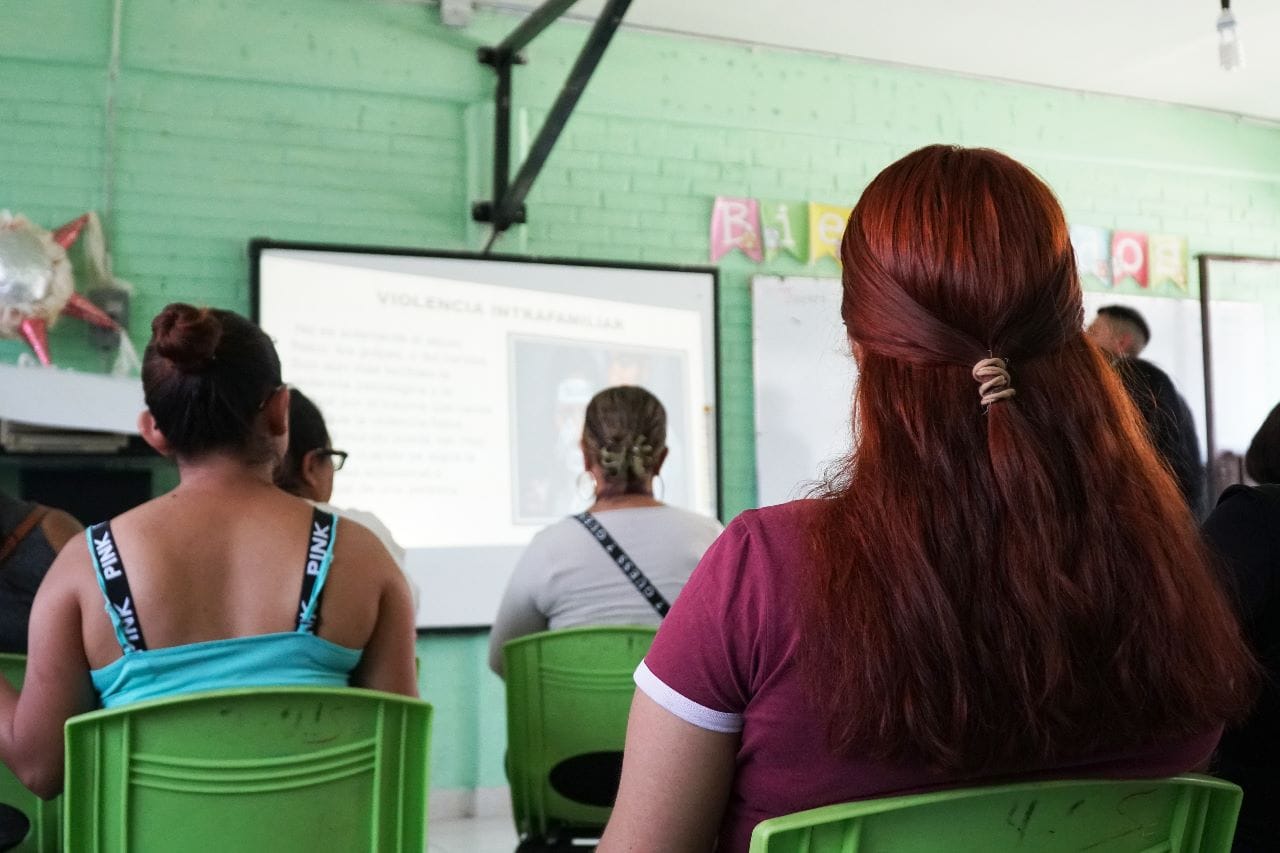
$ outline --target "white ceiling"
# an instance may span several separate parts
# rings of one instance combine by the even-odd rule
[[[1280,121],[1280,0],[1232,0],[1245,60],[1244,69],[1229,73],[1218,68],[1216,23],[1219,0],[880,0],[874,4],[865,0],[634,0],[625,22],[631,26],[903,64],[993,78],[1164,101]],[[540,0],[499,0],[481,5],[527,10],[540,5]],[[603,0],[581,0],[569,14],[594,17]]]

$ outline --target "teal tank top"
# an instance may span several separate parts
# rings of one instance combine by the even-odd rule
[[[150,699],[225,688],[280,686],[347,686],[350,675],[360,660],[362,650],[345,648],[315,635],[318,609],[332,559],[338,518],[336,514],[314,511],[295,631],[226,639],[148,650],[109,522],[93,526],[85,532],[97,579],[123,655],[108,665],[89,673],[103,708],[110,708]]]

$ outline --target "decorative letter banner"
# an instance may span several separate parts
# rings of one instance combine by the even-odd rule
[[[713,209],[710,240],[712,263],[717,262],[726,254],[735,248],[757,263],[763,261],[760,228],[759,206],[757,200],[748,198],[716,197]]]
[[[808,241],[808,203],[801,201],[778,201],[761,199],[759,203],[766,260],[772,260],[781,253],[788,253],[801,261],[805,261]]]
[[[1111,236],[1109,230],[1101,227],[1084,225],[1071,225],[1070,230],[1070,239],[1074,249],[1078,274],[1081,278],[1090,277],[1107,286],[1112,286],[1111,271]]]
[[[1112,283],[1117,286],[1126,278],[1132,277],[1141,287],[1148,287],[1147,237],[1145,233],[1137,232],[1114,231],[1112,238]]]
[[[852,208],[815,203],[809,203],[809,229],[810,263],[823,256],[829,256],[838,261],[840,244]]]
[[[1179,236],[1163,234],[1150,234],[1148,239],[1149,276],[1152,288],[1167,284],[1171,284],[1184,292],[1188,290],[1187,271],[1187,240]]]
[[[714,201],[710,226],[710,257],[714,264],[736,249],[758,264],[788,254],[803,262],[812,264],[825,256],[840,261],[840,245],[852,208],[804,201],[718,196]],[[1114,230],[1092,225],[1070,225],[1070,237],[1081,282],[1091,279],[1102,286],[1116,286],[1131,278],[1139,287],[1170,287],[1188,293],[1188,241],[1185,236]]]

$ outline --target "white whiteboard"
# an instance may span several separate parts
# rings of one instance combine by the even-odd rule
[[[850,421],[856,369],[839,311],[841,286],[839,279],[757,277],[752,278],[754,384],[755,388],[757,503],[764,507],[800,497],[821,476],[831,462],[849,453],[852,434]]]
[[[1216,446],[1219,452],[1244,453],[1253,436],[1273,406],[1280,401],[1280,261],[1257,263],[1209,255],[1204,259],[1210,282],[1202,282],[1214,298],[1210,302],[1210,337],[1213,367]]]
[[[848,452],[851,440],[852,391],[856,373],[840,314],[841,288],[838,279],[759,277],[752,278],[754,385],[755,389],[757,501],[762,507],[800,497],[824,472],[829,463]],[[1211,301],[1217,449],[1242,453],[1275,400],[1257,390],[1253,366],[1265,365],[1268,334],[1266,316],[1253,302]],[[1152,340],[1142,355],[1169,374],[1192,411],[1203,458],[1206,454],[1204,382],[1200,308],[1198,300],[1093,291],[1084,292],[1085,322],[1091,321],[1100,305],[1123,304],[1141,312],[1152,330]]]
[[[1215,419],[1215,444],[1218,453],[1228,452],[1244,455],[1254,435],[1278,399],[1277,388],[1280,371],[1268,368],[1267,353],[1269,340],[1280,337],[1280,330],[1271,326],[1268,321],[1275,322],[1275,312],[1263,310],[1258,303],[1217,300],[1210,300],[1210,315]]]

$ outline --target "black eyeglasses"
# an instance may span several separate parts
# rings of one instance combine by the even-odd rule
[[[345,451],[327,448],[318,448],[311,452],[321,455],[329,457],[333,465],[334,470],[338,471],[342,469],[349,454]]]

